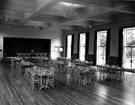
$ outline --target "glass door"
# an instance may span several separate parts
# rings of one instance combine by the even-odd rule
[[[124,49],[125,53],[124,57],[125,56],[123,60],[123,66],[126,68],[132,69],[135,68],[135,46],[125,46]]]
[[[83,60],[85,60],[86,46],[86,33],[81,33],[80,36],[79,49],[79,60],[85,61]]]
[[[127,28],[123,29],[123,67],[126,68],[131,69],[135,68],[135,27],[131,28]]]
[[[107,31],[98,31],[97,34],[97,51],[96,64],[99,65],[105,65],[106,63],[106,45],[107,35]]]
[[[71,53],[72,41],[72,35],[67,35],[67,58],[71,59],[69,58],[71,58]]]

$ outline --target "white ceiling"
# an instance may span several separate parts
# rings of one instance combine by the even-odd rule
[[[24,27],[24,26],[28,27],[32,27],[34,28],[40,26],[43,28],[55,28],[63,30],[67,30],[78,29],[83,28],[89,26],[93,26],[105,24],[114,22],[125,21],[131,19],[135,19],[135,1],[133,0],[1,0],[0,3],[0,19],[1,25],[10,25],[14,27]],[[67,11],[71,11],[69,10],[76,10],[78,14],[79,12],[79,17],[75,18],[68,18],[66,17]]]

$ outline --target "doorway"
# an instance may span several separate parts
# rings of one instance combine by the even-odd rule
[[[135,27],[130,27],[132,28],[124,28],[123,31],[123,59],[122,66],[125,68],[131,69],[135,68]]]
[[[86,33],[83,33],[79,34],[79,40],[80,38],[79,45],[79,60],[84,61],[85,60],[86,48]]]
[[[106,63],[106,49],[107,35],[107,30],[103,30],[105,31],[98,31],[97,34],[97,51],[96,64],[99,65],[105,65]]]

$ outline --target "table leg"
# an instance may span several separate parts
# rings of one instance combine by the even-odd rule
[[[41,87],[38,89],[41,90],[42,88],[49,89],[48,84],[47,78],[46,81],[45,86],[43,83],[43,76],[41,76],[41,80],[40,83]]]

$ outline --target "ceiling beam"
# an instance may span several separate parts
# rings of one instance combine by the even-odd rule
[[[85,20],[72,20],[67,22],[61,23],[59,23],[59,25],[63,25],[74,26],[86,26],[86,24]]]
[[[71,1],[67,0],[63,0],[61,1],[68,2],[78,4],[83,5],[87,7],[95,6],[95,8],[99,8],[100,9],[92,13],[90,12],[89,14],[89,7],[87,10],[85,14],[83,14],[82,19],[84,16],[84,20],[91,20],[105,22],[109,22],[110,20],[105,21],[101,19],[102,20],[98,19],[93,19],[94,16],[102,15],[102,14],[110,12],[119,12],[133,15],[134,14],[135,14],[133,11],[126,10],[122,9],[128,7],[128,4],[124,2],[119,2],[120,4],[116,6],[116,7],[108,4],[104,5],[99,3],[100,1],[97,2],[97,0],[69,0]],[[79,18],[77,19],[68,19],[63,21],[62,23],[66,23],[73,20],[79,20]],[[111,2],[109,3],[111,4]]]
[[[88,20],[100,22],[104,22],[107,23],[112,21],[108,19],[106,19],[94,18],[95,17],[91,18],[84,18],[84,20]]]
[[[45,0],[47,1],[41,0],[43,1],[39,1],[41,2],[37,4],[39,4],[36,9],[34,13],[24,13],[25,19],[20,22],[22,24],[23,24],[29,20],[33,17],[37,16],[42,10],[44,13],[47,11],[53,6],[60,1],[58,0]]]
[[[89,15],[86,14],[85,16],[90,18],[91,17],[100,15],[105,13],[112,12],[118,12],[130,14],[132,15],[135,14],[135,13],[130,11],[124,10],[121,9],[127,6],[124,6],[126,5],[122,6],[121,6],[113,8],[107,8],[103,11],[96,12],[93,14],[87,14]]]
[[[57,25],[55,26],[55,25],[51,27],[57,29],[61,29],[72,30],[73,28],[73,26],[63,25]]]
[[[90,13],[89,15],[89,10],[87,10],[87,11],[83,16],[85,21],[86,20],[91,20],[105,22],[109,22],[110,20],[105,21],[101,19],[94,19],[93,17],[101,15],[109,12],[114,12],[112,11],[118,12],[132,14],[132,15],[135,14],[135,13],[130,11],[124,10],[121,9],[127,7],[127,5],[120,5],[122,6],[113,7],[115,8],[109,7],[104,7],[100,6],[102,7],[101,10],[102,8],[101,12],[100,10],[96,12],[96,11],[92,13],[94,14]],[[77,19],[70,19],[64,22],[67,22],[73,20],[79,20],[79,18]],[[90,7],[91,4],[85,4],[88,6],[89,5]]]
[[[114,9],[116,8],[112,9],[114,11],[124,13],[134,15],[135,13],[133,11],[125,10],[121,8],[117,9],[118,8]]]
[[[91,20],[92,21],[101,22],[108,23],[112,21],[108,19],[102,19],[98,18],[100,19],[96,18],[92,17],[94,18],[83,18],[82,20],[82,17],[80,21],[79,19],[77,20],[73,20],[62,23],[59,23],[59,25],[67,25],[72,26],[70,25],[75,26],[88,26],[89,24],[88,23],[90,22],[87,22]]]
[[[61,17],[49,15],[41,14],[43,15],[39,15],[38,17],[33,17],[32,19],[33,21],[46,22],[51,22],[58,23],[62,21],[60,19]]]
[[[110,11],[114,11],[124,13],[131,14],[135,14],[133,11],[125,10],[120,10],[123,8],[128,6],[128,3],[124,2],[121,3],[119,7],[118,4],[116,7],[111,5],[111,2],[109,3],[110,2],[106,3],[108,0],[104,0],[104,1],[102,4],[101,1],[97,0],[99,1],[95,0],[61,0],[67,2],[74,3],[82,5],[89,7],[93,5],[99,8],[101,7],[102,8],[106,9],[108,13],[108,9]]]

